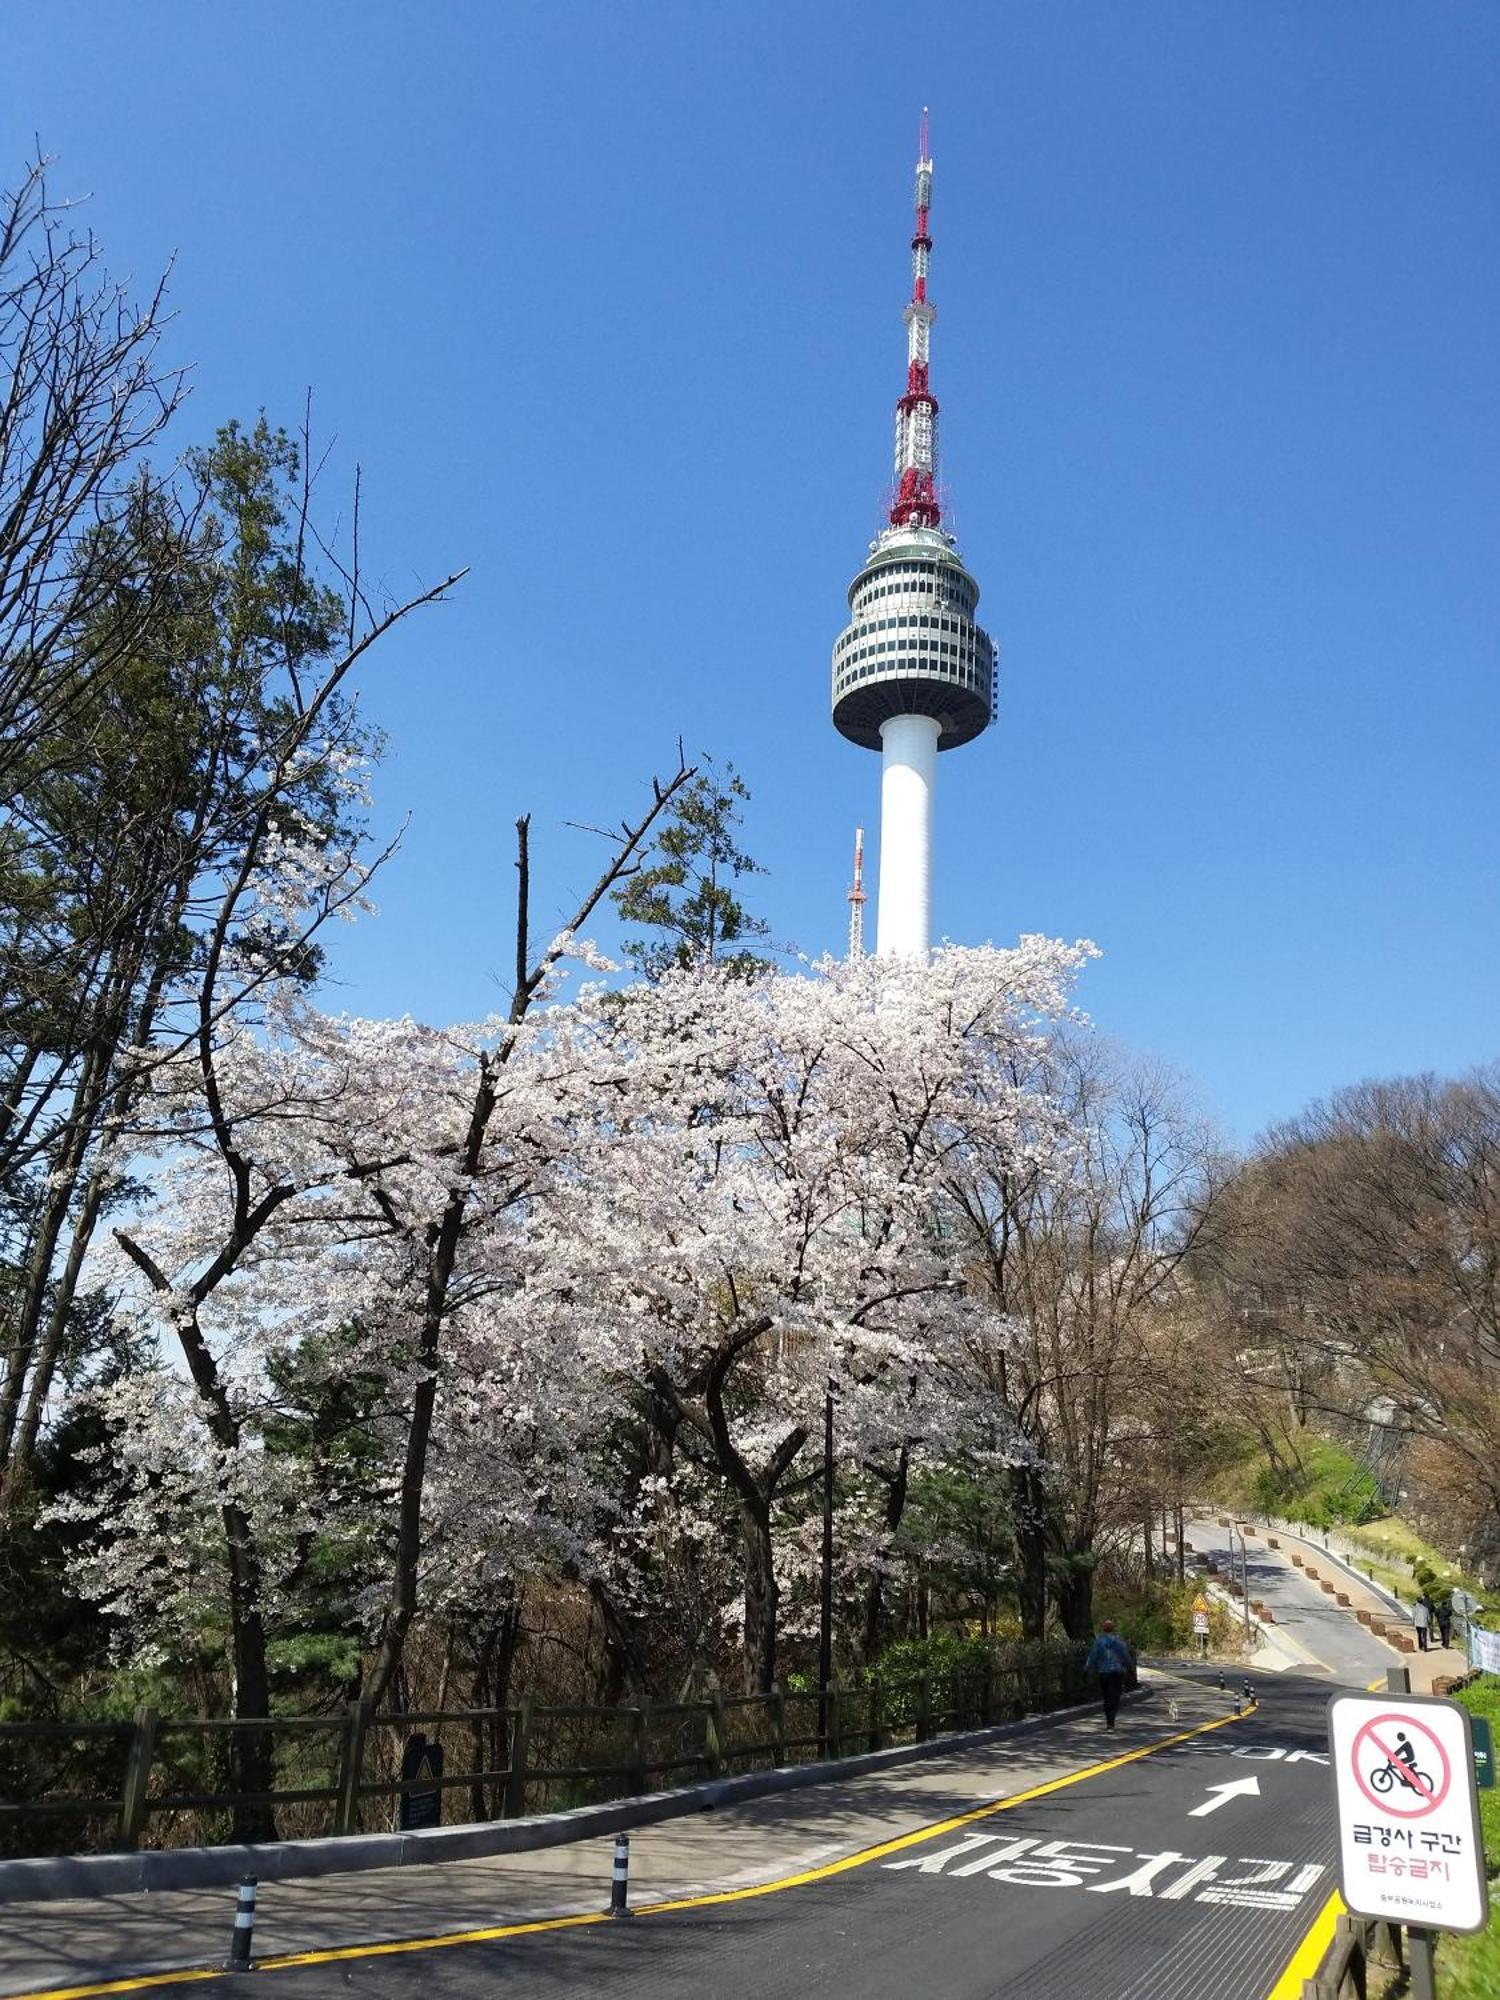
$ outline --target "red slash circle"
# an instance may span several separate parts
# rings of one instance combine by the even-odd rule
[[[1353,1773],[1363,1795],[1383,1814],[1403,1819],[1418,1819],[1439,1808],[1449,1791],[1452,1776],[1448,1756],[1439,1738],[1427,1726],[1408,1714],[1388,1713],[1373,1718],[1360,1728],[1350,1751]],[[1431,1795],[1416,1790],[1401,1775],[1404,1763],[1393,1754],[1395,1729],[1408,1730],[1417,1752],[1417,1769],[1433,1781]],[[1383,1793],[1371,1788],[1375,1777],[1389,1772],[1393,1775]],[[1362,1753],[1368,1752],[1370,1760],[1369,1780],[1361,1766]]]

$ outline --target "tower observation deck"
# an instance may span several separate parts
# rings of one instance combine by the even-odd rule
[[[974,740],[994,718],[997,656],[989,635],[975,622],[979,591],[942,522],[937,486],[937,403],[929,387],[930,331],[936,313],[925,291],[932,242],[928,232],[932,171],[924,110],[916,175],[916,227],[912,242],[913,295],[904,312],[908,331],[908,384],[896,410],[895,490],[888,521],[848,590],[850,621],[834,645],[832,665],[833,724],[849,741],[882,753],[882,802],[876,951],[923,956],[930,947],[931,829],[937,753]]]

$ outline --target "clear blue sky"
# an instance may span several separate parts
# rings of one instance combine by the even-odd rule
[[[839,740],[828,722],[828,654],[888,476],[891,403],[902,385],[910,176],[919,106],[933,106],[935,366],[955,524],[1002,655],[1000,727],[941,763],[936,925],[969,943],[1038,929],[1101,944],[1082,997],[1111,1033],[1181,1063],[1235,1136],[1361,1075],[1467,1066],[1499,1051],[1496,806],[1500,393],[1497,293],[1500,7],[1435,0],[1031,0],[909,4],[416,0],[9,1],[0,106],[11,173],[37,134],[118,266],[148,280],[175,251],[173,354],[197,365],[182,442],[260,407],[293,423],[308,384],[336,447],[329,507],[358,459],[366,469],[365,562],[397,592],[469,563],[459,598],[379,650],[364,699],[393,742],[377,784],[381,824],[413,823],[380,889],[381,917],[337,938],[337,1004],[451,1020],[489,1010],[510,960],[511,820],[533,811],[542,923],[562,914],[594,853],[564,822],[618,818],[682,738],[737,762],[755,792],[747,832],[776,934],[811,952],[842,947],[851,828],[877,822],[878,760]]]

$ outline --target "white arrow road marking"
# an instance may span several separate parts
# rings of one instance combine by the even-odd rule
[[[1216,1811],[1233,1797],[1239,1795],[1259,1795],[1260,1791],[1258,1780],[1254,1775],[1241,1780],[1207,1787],[1208,1791],[1215,1795],[1198,1807],[1192,1809],[1187,1816],[1194,1817],[1206,1816]]]

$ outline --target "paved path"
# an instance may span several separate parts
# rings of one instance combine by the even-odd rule
[[[1366,1685],[1398,1664],[1410,1669],[1414,1690],[1427,1691],[1434,1673],[1466,1671],[1462,1656],[1454,1652],[1403,1655],[1358,1624],[1352,1612],[1363,1607],[1386,1619],[1392,1614],[1376,1593],[1321,1556],[1322,1551],[1311,1543],[1293,1542],[1278,1532],[1279,1552],[1268,1549],[1265,1534],[1249,1530],[1246,1546],[1251,1597],[1265,1602],[1274,1613],[1275,1629],[1302,1651],[1309,1671],[1323,1670],[1349,1685]],[[1213,1559],[1227,1577],[1240,1575],[1239,1540],[1212,1520],[1197,1519],[1190,1526],[1191,1547]],[[1318,1570],[1320,1581],[1311,1581],[1291,1564],[1289,1551],[1292,1547]],[[1351,1609],[1342,1608],[1320,1586],[1325,1576],[1351,1599]]]
[[[1264,1540],[1275,1536],[1284,1555],[1294,1550],[1350,1597],[1352,1610],[1367,1609],[1389,1625],[1396,1623],[1415,1640],[1408,1602],[1393,1605],[1387,1593],[1375,1587],[1341,1549],[1329,1550],[1324,1538],[1311,1532],[1280,1524],[1260,1530],[1249,1528],[1249,1548],[1255,1548],[1257,1532]],[[1432,1646],[1399,1659],[1409,1669],[1412,1691],[1428,1692],[1435,1677],[1459,1677],[1469,1671],[1467,1655],[1457,1647],[1442,1648],[1434,1631]]]
[[[1108,1737],[1094,1716],[1056,1723],[1036,1735],[637,1832],[632,1844],[633,1899],[679,1903],[626,1924],[593,1921],[606,1896],[610,1843],[381,1875],[267,1886],[255,1939],[263,2000],[325,2000],[350,1994],[454,2000],[506,1991],[564,1999],[604,1991],[664,2000],[800,2000],[808,1994],[856,2000],[1180,2000],[1262,2000],[1331,1887],[1330,1807],[1323,1755],[1327,1681],[1282,1677],[1257,1713],[1235,1720],[1210,1680],[1159,1682]],[[227,1938],[229,1899],[223,1893],[4,1909],[0,1991],[9,1994],[203,1957]],[[439,1945],[438,1932],[510,1925],[565,1909],[590,1913],[583,1924]],[[315,1961],[278,1967],[265,1960],[312,1946]],[[411,1948],[370,1950],[374,1939],[406,1938]],[[693,1900],[695,1884],[718,1890],[718,1900]]]

